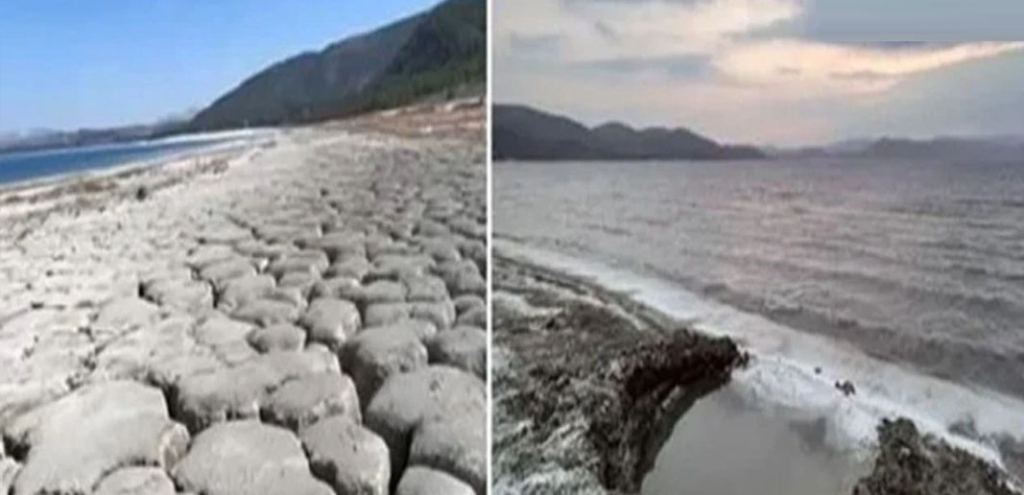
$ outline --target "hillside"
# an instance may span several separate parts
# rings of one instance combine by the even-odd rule
[[[188,127],[194,131],[239,127],[309,122],[350,115],[370,110],[403,105],[432,94],[453,91],[462,85],[483,83],[486,76],[486,3],[482,0],[447,0],[428,11],[403,19],[372,32],[352,37],[330,45],[318,52],[303,53],[275,64],[249,78],[197,114]]]
[[[568,118],[517,105],[495,105],[493,111],[493,155],[495,159],[544,160],[661,159],[696,159],[711,160],[764,158],[764,154],[754,147],[723,145],[686,129],[649,128],[637,130],[620,123],[609,123],[590,129]]]

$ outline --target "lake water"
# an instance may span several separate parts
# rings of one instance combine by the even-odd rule
[[[785,423],[822,425],[822,443],[831,451],[862,451],[873,442],[880,418],[907,415],[921,427],[998,464],[1009,460],[1006,439],[1024,442],[1024,234],[1024,164],[833,160],[690,162],[497,163],[494,167],[493,215],[496,250],[595,280],[711,334],[730,335],[756,355],[752,367],[735,372],[730,389],[749,406]],[[853,397],[839,393],[833,384],[849,379],[857,388]]]
[[[22,152],[0,153],[0,184],[18,182],[55,176],[70,173],[101,169],[140,160],[147,160],[170,154],[216,143],[225,139],[212,136],[208,138],[166,141],[139,142]]]
[[[495,233],[623,263],[658,274],[704,295],[800,329],[850,341],[871,355],[907,364],[933,375],[989,387],[1024,398],[1024,164],[999,165],[827,160],[787,162],[659,163],[524,163],[495,165]]]
[[[662,447],[652,471],[644,478],[641,494],[646,495],[722,495],[745,494],[772,495],[849,495],[860,477],[871,472],[869,463],[831,452],[823,446],[817,436],[823,432],[816,423],[794,424],[784,417],[769,415],[748,408],[727,388],[698,401],[677,424],[672,435]]]

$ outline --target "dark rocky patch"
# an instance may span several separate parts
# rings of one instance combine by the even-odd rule
[[[684,329],[670,332],[645,320],[643,315],[630,314],[603,293],[580,297],[541,279],[553,277],[532,268],[502,260],[496,262],[496,289],[520,295],[539,311],[516,312],[495,305],[495,344],[510,354],[508,368],[495,368],[496,430],[494,450],[500,453],[495,466],[496,478],[517,482],[535,473],[539,466],[554,464],[567,473],[587,472],[599,481],[600,488],[611,492],[636,493],[658,447],[679,417],[696,399],[728,381],[731,370],[745,360],[735,344],[728,339],[707,337]],[[528,493],[584,488],[553,477],[550,486],[518,487]],[[528,423],[514,434],[503,434],[501,424]],[[554,435],[565,438],[564,445],[552,445]]]
[[[921,435],[913,422],[905,418],[893,420],[884,420],[878,428],[880,450],[873,471],[858,482],[853,491],[855,495],[1018,495],[1009,487],[1007,478],[998,468],[930,435]]]

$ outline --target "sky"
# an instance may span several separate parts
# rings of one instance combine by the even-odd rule
[[[849,139],[886,135],[925,138],[941,135],[1024,135],[1024,0],[569,0],[494,0],[494,101],[525,104],[573,117],[592,126],[612,119],[636,126],[684,126],[722,141],[785,146],[822,144]]]
[[[71,129],[144,123],[200,109],[247,78],[272,63],[304,51],[317,50],[334,41],[368,30],[431,7],[432,0],[246,0],[218,1],[196,0],[0,0],[0,134],[37,129]]]

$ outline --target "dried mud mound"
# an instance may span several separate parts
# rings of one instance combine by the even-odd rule
[[[733,341],[711,338],[685,330],[668,331],[650,315],[611,296],[521,264],[498,259],[495,263],[494,339],[496,359],[494,388],[495,406],[495,493],[636,493],[659,448],[677,419],[696,399],[727,382],[731,370],[744,360]]]

